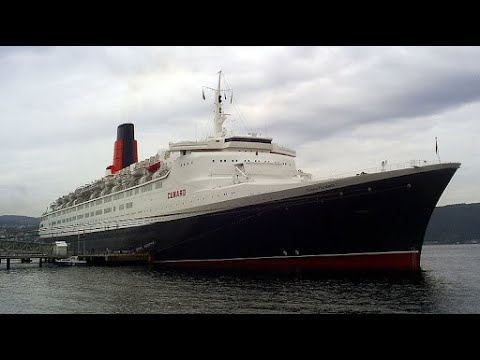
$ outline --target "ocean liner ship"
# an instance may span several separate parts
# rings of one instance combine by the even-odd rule
[[[377,171],[354,173],[350,176],[316,180],[309,174],[296,169],[294,150],[275,144],[271,138],[251,133],[247,135],[230,135],[223,126],[227,115],[224,110],[228,89],[221,89],[222,75],[219,71],[218,85],[214,91],[214,134],[201,141],[185,141],[169,144],[169,148],[139,162],[133,124],[127,123],[118,126],[112,165],[108,166],[105,177],[83,186],[53,202],[42,216],[39,231],[42,241],[66,241],[71,253],[84,252],[88,254],[111,252],[149,253],[152,262],[171,267],[235,268],[311,270],[328,269],[354,269],[419,270],[424,235],[431,215],[441,195],[461,163],[428,163],[424,161],[414,161],[398,166],[382,164]]]

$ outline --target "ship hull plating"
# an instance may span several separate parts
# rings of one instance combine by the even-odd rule
[[[238,208],[215,213],[137,227],[66,237],[56,237],[51,240],[66,240],[71,250],[89,253],[115,251],[149,252],[153,262],[166,266],[183,267],[301,269],[360,269],[419,270],[424,235],[431,215],[441,195],[457,168],[451,167],[363,183],[288,199]]]

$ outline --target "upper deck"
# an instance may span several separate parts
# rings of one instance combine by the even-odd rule
[[[241,136],[219,137],[210,139],[203,141],[184,141],[169,144],[169,150],[172,151],[243,151],[241,150],[250,151],[254,150],[267,151],[276,154],[286,155],[292,157],[296,157],[296,151],[279,145],[272,142],[272,138],[253,136],[255,135],[243,135]]]

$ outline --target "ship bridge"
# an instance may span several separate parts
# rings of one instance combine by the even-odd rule
[[[170,152],[177,151],[257,151],[268,152],[292,157],[296,157],[296,151],[279,145],[272,142],[272,138],[264,137],[259,137],[251,135],[243,135],[239,136],[221,137],[198,142],[196,141],[186,141],[168,144]]]

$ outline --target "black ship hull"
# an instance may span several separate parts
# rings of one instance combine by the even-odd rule
[[[439,199],[458,167],[451,166],[363,183],[281,200],[192,217],[142,226],[74,236],[52,238],[53,241],[66,240],[71,252],[89,253],[110,252],[148,252],[152,262],[168,267],[249,268],[324,269],[360,269],[419,270],[424,235],[431,215]]]

